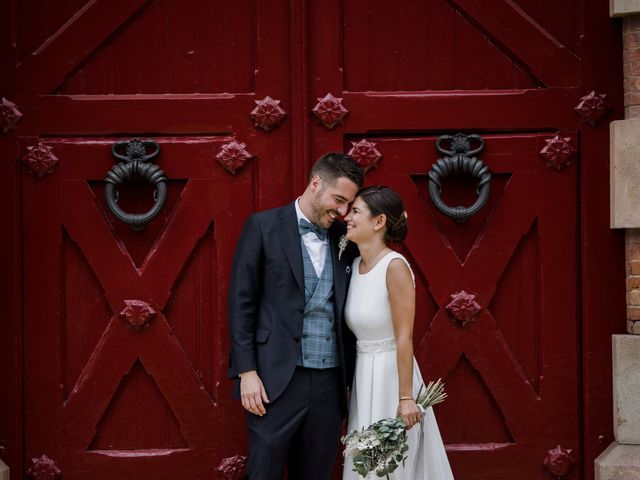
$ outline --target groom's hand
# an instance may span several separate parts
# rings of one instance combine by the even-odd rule
[[[258,416],[262,416],[267,412],[263,403],[270,403],[262,382],[255,370],[240,373],[240,390],[242,405],[248,411]]]

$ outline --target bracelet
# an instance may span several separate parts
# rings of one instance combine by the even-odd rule
[[[400,396],[399,401],[408,400],[414,400],[414,398],[410,396],[403,396],[405,397],[401,397]]]

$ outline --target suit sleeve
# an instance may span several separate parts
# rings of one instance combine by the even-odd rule
[[[255,350],[255,335],[259,309],[259,301],[262,288],[263,254],[263,247],[262,234],[255,216],[251,215],[245,224],[235,251],[231,272],[230,284],[228,294],[228,322],[231,345],[229,364],[229,376],[234,379],[239,373],[257,369]]]

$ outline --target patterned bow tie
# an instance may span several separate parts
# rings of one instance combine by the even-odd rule
[[[306,233],[313,232],[320,240],[324,241],[327,236],[327,230],[324,229],[301,218],[298,225],[300,235],[305,235]]]

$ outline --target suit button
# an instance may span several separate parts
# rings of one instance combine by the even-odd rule
[[[300,342],[300,338],[299,336],[295,336],[294,339],[295,342],[298,343]]]

